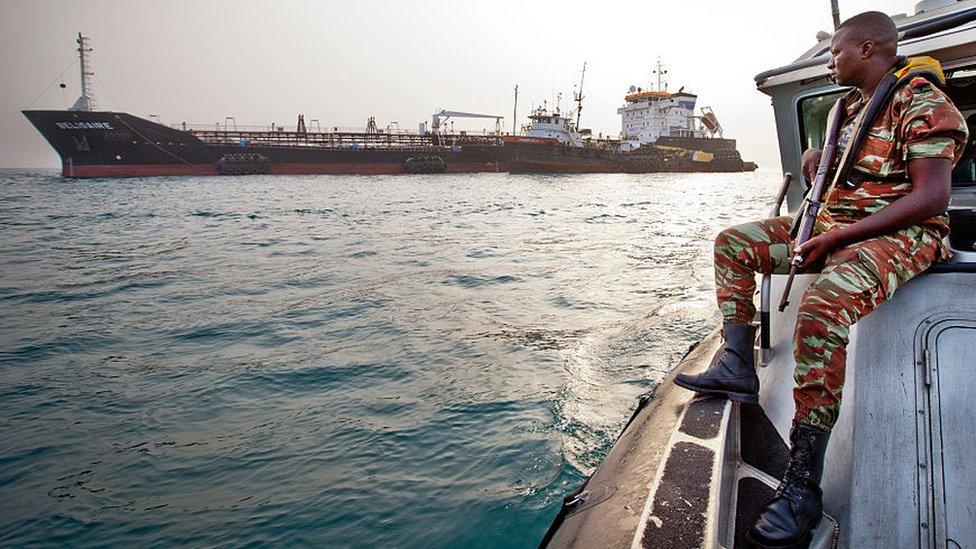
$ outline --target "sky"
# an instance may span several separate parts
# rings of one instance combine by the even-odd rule
[[[324,127],[364,127],[368,116],[376,117],[377,126],[413,129],[442,109],[502,115],[506,130],[512,128],[513,88],[518,85],[518,125],[523,124],[532,107],[563,93],[562,106],[566,112],[585,61],[584,104],[580,126],[614,137],[620,132],[618,109],[629,86],[657,85],[653,70],[659,57],[666,66],[669,89],[696,92],[699,106],[713,107],[728,137],[737,139],[743,158],[771,168],[779,163],[770,98],[755,89],[754,75],[787,64],[814,45],[817,31],[832,29],[830,0],[725,1],[721,0],[644,1],[374,0],[340,1],[282,0],[154,0],[1,0],[0,7],[0,67],[3,83],[0,99],[0,167],[59,167],[58,156],[19,112],[26,108],[67,108],[80,93],[75,38],[79,31],[92,38],[97,107],[155,117],[166,123],[215,124],[232,115],[239,125],[294,125],[300,112]],[[839,0],[842,19],[867,10],[912,14],[917,0]],[[458,121],[455,128],[473,131],[486,126],[482,121]]]

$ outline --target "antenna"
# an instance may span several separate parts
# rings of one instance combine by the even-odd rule
[[[516,83],[514,90],[514,95],[513,118],[513,126],[512,135],[516,135],[517,113],[518,90],[518,86]]]
[[[555,90],[555,68],[553,65],[552,70],[551,83],[550,102],[556,103]]]
[[[81,80],[81,95],[70,110],[79,111],[92,111],[95,104],[95,100],[91,92],[92,88],[91,78],[95,75],[92,69],[92,64],[91,55],[92,49],[89,44],[89,38],[84,36],[79,31],[77,40],[80,66]]]
[[[662,63],[659,55],[657,62],[657,69],[651,72],[657,75],[657,91],[666,91],[667,85],[666,79],[665,75],[669,72]]]
[[[578,93],[576,93],[574,99],[577,103],[577,114],[576,127],[577,131],[579,130],[580,114],[581,116],[583,93],[583,84],[585,76],[586,62],[584,62],[581,74],[581,78]]]

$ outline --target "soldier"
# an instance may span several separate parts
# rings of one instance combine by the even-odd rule
[[[678,375],[675,383],[699,393],[721,395],[740,402],[757,403],[759,383],[753,365],[755,273],[787,273],[792,253],[802,257],[801,270],[821,272],[800,302],[794,337],[796,411],[790,437],[791,461],[773,500],[763,509],[749,532],[750,541],[762,547],[788,547],[806,540],[822,516],[822,492],[819,486],[829,434],[838,416],[846,367],[846,350],[850,326],[893,295],[897,288],[939,260],[951,255],[943,240],[948,234],[947,208],[951,192],[950,174],[968,139],[964,118],[942,91],[928,79],[917,75],[896,91],[871,124],[871,131],[856,151],[848,182],[829,188],[811,239],[797,248],[792,245],[789,216],[735,226],[721,232],[715,240],[715,272],[718,304],[723,316],[724,353],[702,375]],[[854,88],[845,99],[846,110],[838,143],[838,156],[845,150],[856,119],[884,77],[894,70],[898,76],[920,65],[942,80],[941,66],[930,58],[903,59],[896,56],[897,30],[892,20],[881,12],[865,12],[839,25],[831,40],[828,68],[833,82]],[[812,180],[821,151],[809,150],[802,157],[803,176]]]

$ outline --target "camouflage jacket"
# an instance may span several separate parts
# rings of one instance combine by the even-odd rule
[[[826,205],[817,221],[817,232],[821,233],[837,225],[846,225],[857,221],[883,208],[911,191],[912,185],[907,173],[908,161],[918,158],[942,157],[951,159],[953,166],[960,159],[967,139],[967,128],[964,117],[945,94],[925,78],[917,77],[898,90],[874,122],[854,159],[852,175],[864,181],[853,190],[842,185],[827,190]],[[925,221],[915,229],[920,239],[942,239],[948,235],[948,215],[942,214]],[[855,118],[868,101],[855,91],[847,100],[847,116],[841,131],[849,133]],[[942,246],[943,258],[951,256],[948,249]]]

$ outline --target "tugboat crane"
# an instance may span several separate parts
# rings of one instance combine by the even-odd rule
[[[583,84],[585,76],[586,62],[584,63],[581,74],[581,78],[579,87],[578,92],[574,94],[574,99],[577,103],[576,120],[576,127],[578,131],[579,125],[582,108],[583,92]]]
[[[432,133],[436,135],[440,133],[440,126],[450,118],[464,118],[487,119],[494,119],[496,124],[496,134],[501,134],[501,124],[502,116],[495,115],[443,110],[431,115],[431,127]]]

